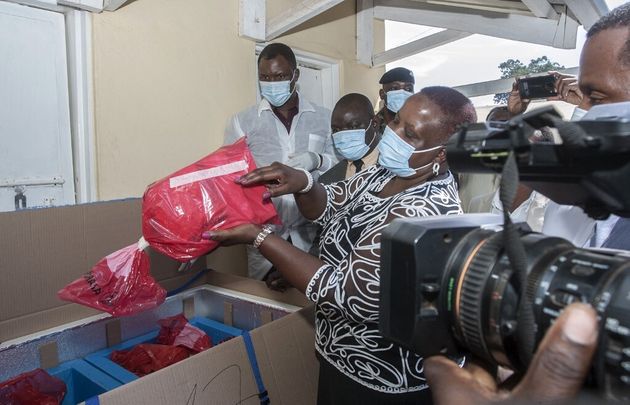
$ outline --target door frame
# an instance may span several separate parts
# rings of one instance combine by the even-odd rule
[[[66,57],[71,139],[73,162],[73,177],[75,192],[75,204],[97,201],[97,181],[95,143],[93,78],[92,49],[92,17],[90,12],[42,1],[6,0],[0,0],[8,3],[12,3],[25,7],[30,7],[52,12],[63,14],[65,26]]]
[[[66,22],[66,44],[68,64],[68,76],[72,141],[74,176],[77,203],[84,203],[97,201],[97,182],[94,115],[92,24],[92,13],[86,11],[66,8],[63,12]]]

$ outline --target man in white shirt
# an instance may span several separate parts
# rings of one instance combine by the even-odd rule
[[[316,177],[330,168],[338,161],[330,134],[330,111],[309,102],[296,91],[296,84],[300,74],[292,49],[283,44],[275,43],[264,47],[258,59],[258,70],[260,90],[263,98],[259,103],[236,114],[229,121],[225,131],[224,144],[230,144],[243,136],[247,136],[247,142],[258,167],[267,166],[276,161],[311,172]],[[285,239],[289,239],[298,248],[308,251],[315,235],[316,228],[301,216],[291,195],[273,199],[283,224],[274,231]],[[260,279],[275,278],[276,273],[269,262],[260,255],[256,249],[248,247],[248,269],[250,277]]]
[[[566,101],[573,100],[579,101],[574,117],[581,116],[594,105],[630,101],[630,2],[617,8],[599,20],[588,32],[586,41],[581,54],[579,75],[577,81],[566,78],[560,82],[558,88],[559,98]],[[542,233],[565,238],[580,247],[605,247],[630,250],[630,220],[612,215],[604,221],[596,221],[590,218],[579,207],[563,206],[551,202],[547,208]]]

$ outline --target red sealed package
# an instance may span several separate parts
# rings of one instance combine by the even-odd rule
[[[218,246],[218,242],[200,238],[204,231],[227,229],[247,223],[262,224],[279,222],[276,210],[271,202],[264,203],[262,196],[266,190],[264,186],[244,187],[235,183],[235,179],[255,169],[255,162],[246,144],[245,139],[241,138],[233,144],[221,148],[193,164],[178,171],[150,185],[143,196],[143,212],[142,231],[144,237],[151,247],[174,259],[184,262],[208,253]]]
[[[57,405],[61,403],[66,393],[66,384],[61,380],[52,376],[42,369],[35,370],[21,374],[7,381],[0,383],[0,404],[7,405]]]
[[[155,343],[166,345],[180,346],[185,347],[196,353],[203,351],[213,346],[209,336],[202,330],[189,323],[187,319],[182,313],[175,316],[163,319],[159,321],[161,328]]]
[[[149,246],[174,259],[185,262],[206,254],[218,247],[218,242],[201,238],[202,233],[209,230],[226,229],[247,223],[262,224],[280,222],[272,202],[263,202],[264,186],[243,187],[234,180],[256,168],[253,158],[243,138],[233,144],[221,148],[202,159],[150,185],[145,192],[143,199],[142,229],[143,235],[139,242],[111,254],[103,259],[89,272],[59,291],[58,296],[64,300],[75,302],[108,312],[115,316],[130,315],[158,306],[164,301],[166,293],[150,275],[149,261],[144,249]]]
[[[110,254],[97,263],[91,270],[82,277],[72,282],[58,293],[60,299],[75,302],[119,316],[129,315],[153,308],[165,301],[166,291],[150,276],[148,256],[137,243]]]
[[[129,350],[119,351],[112,352],[110,356],[111,360],[140,377],[174,364],[189,357],[189,353],[188,349],[178,346],[171,346],[155,344],[140,344]]]

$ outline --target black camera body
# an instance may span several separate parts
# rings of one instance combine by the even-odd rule
[[[524,373],[547,329],[566,306],[574,302],[590,303],[596,310],[600,322],[599,341],[588,383],[597,386],[608,399],[630,401],[630,252],[580,249],[563,239],[532,232],[525,223],[516,227],[503,217],[489,214],[468,214],[417,219],[397,219],[386,228],[381,239],[380,331],[383,336],[425,357],[438,354],[458,356],[464,351],[491,362]],[[514,190],[518,179],[560,204],[580,205],[593,218],[605,218],[611,213],[630,218],[630,119],[603,114],[603,118],[577,123],[564,122],[553,109],[545,108],[513,119],[498,129],[474,124],[453,135],[447,146],[449,166],[456,172],[481,173],[500,172],[507,161],[509,168],[501,183]],[[563,142],[559,144],[531,144],[528,139],[532,132],[543,125],[557,129]]]
[[[605,218],[610,213],[630,218],[630,118],[616,118],[570,122],[562,121],[553,107],[544,107],[512,119],[501,129],[489,128],[484,124],[471,124],[452,136],[447,144],[447,157],[450,169],[457,173],[501,173],[507,155],[506,150],[514,150],[518,166],[520,181],[559,204],[580,206],[593,218]],[[536,130],[545,126],[554,128],[567,137],[560,143],[532,143],[528,140]]]

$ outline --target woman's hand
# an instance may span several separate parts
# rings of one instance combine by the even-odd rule
[[[231,229],[225,230],[218,230],[205,232],[202,234],[202,238],[219,242],[221,246],[229,246],[241,244],[252,244],[262,229],[260,226],[252,224],[244,224]]]
[[[305,188],[308,184],[308,180],[305,174],[301,170],[297,170],[277,162],[275,162],[268,166],[259,168],[237,179],[236,182],[244,186],[264,184],[268,190],[262,197],[266,199],[283,195],[296,193]]]

